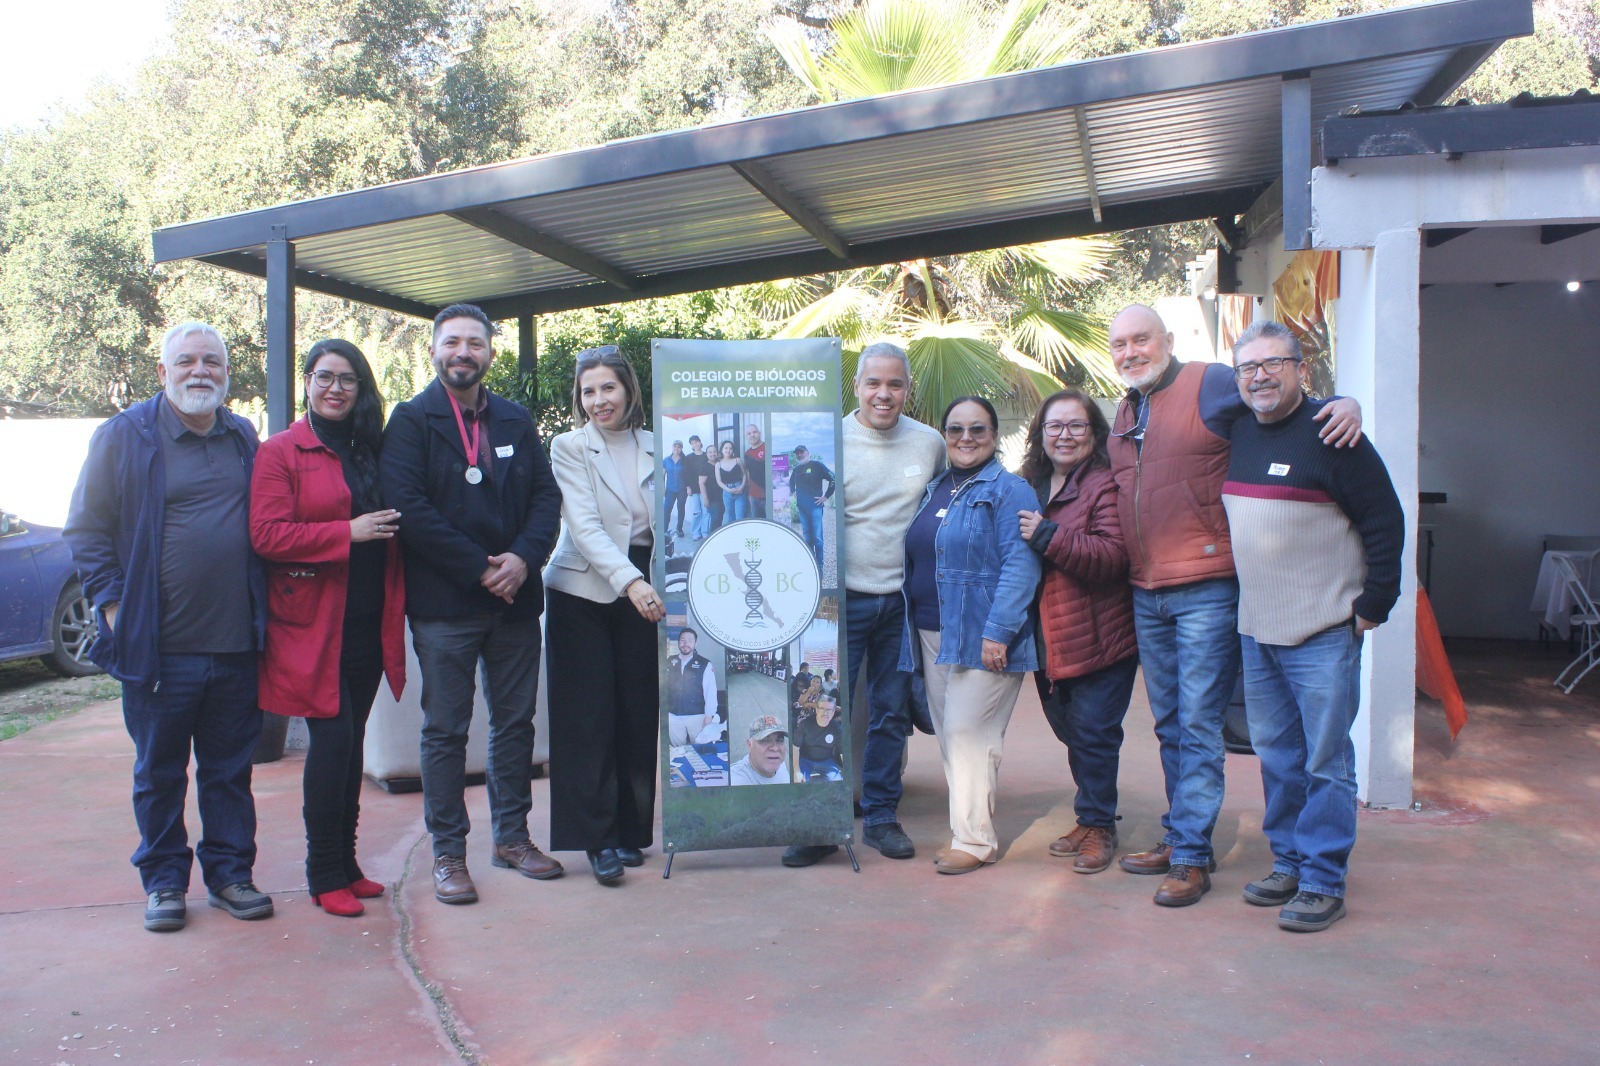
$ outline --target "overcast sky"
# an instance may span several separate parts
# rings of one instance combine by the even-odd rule
[[[44,118],[55,103],[77,106],[96,80],[127,81],[142,60],[157,50],[167,31],[167,0],[36,0],[30,3],[6,4],[5,28],[8,41],[4,63],[0,63],[0,127],[29,126]]]

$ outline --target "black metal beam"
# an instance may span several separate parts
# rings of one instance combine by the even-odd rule
[[[1209,41],[1183,47],[1112,56],[885,97],[869,98],[723,124],[632,139],[585,151],[567,152],[417,179],[161,229],[154,233],[154,259],[162,262],[260,246],[278,224],[290,240],[549,194],[715,167],[810,150],[1062,110],[1093,103],[1158,95],[1189,89],[1496,42],[1533,32],[1532,0],[1453,0]]]
[[[1477,227],[1451,227],[1425,230],[1424,237],[1426,247],[1431,248],[1438,247],[1473,231]]]
[[[487,207],[470,207],[444,212],[452,218],[579,271],[624,289],[631,289],[636,282],[633,277],[615,266],[560,240]]]
[[[1551,245],[1595,230],[1600,228],[1600,223],[1588,224],[1550,224],[1541,226],[1540,245]]]
[[[535,316],[529,312],[517,316],[518,326],[518,374],[526,378],[536,379],[537,371],[537,332]]]
[[[1283,76],[1281,84],[1281,150],[1283,237],[1285,250],[1303,250],[1311,247],[1310,231],[1312,219],[1311,184],[1312,171],[1311,120],[1312,83],[1308,72]]]
[[[1322,157],[1328,164],[1347,159],[1451,154],[1600,145],[1600,100],[1575,100],[1536,106],[1488,105],[1331,117],[1322,126]]]
[[[295,287],[374,306],[430,320],[438,310],[433,306],[302,269],[295,269],[294,274]],[[200,261],[223,268],[261,278],[267,278],[267,262],[260,257],[245,253],[228,252],[200,257]]]
[[[294,421],[295,371],[295,249],[292,242],[278,237],[268,242],[265,266],[267,315],[266,358],[266,407],[269,433],[281,432]]]
[[[767,167],[755,160],[732,164],[732,168],[761,194],[810,234],[840,260],[848,260],[850,253],[848,244],[823,220],[810,209],[796,194],[775,177]]]
[[[1086,113],[1082,107],[1075,107],[1073,111],[1081,160],[1093,216],[1096,222],[1102,221],[1103,213],[1095,169]]]
[[[1499,46],[1499,42],[1487,42],[1458,49],[1445,64],[1440,67],[1425,85],[1414,94],[1412,102],[1419,106],[1430,106],[1441,102],[1458,88]]]
[[[545,313],[793,277],[918,258],[962,254],[999,247],[1239,214],[1261,194],[1265,186],[1260,184],[1125,205],[1105,205],[1103,222],[1097,223],[1088,210],[961,228],[852,246],[849,263],[841,264],[831,253],[818,251],[748,260],[643,277],[635,291],[626,291],[603,285],[591,285],[477,301],[493,320],[529,313]]]

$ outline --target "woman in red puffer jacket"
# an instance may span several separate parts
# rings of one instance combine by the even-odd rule
[[[1044,575],[1037,604],[1044,665],[1040,680],[1043,709],[1055,733],[1068,748],[1069,767],[1076,785],[1077,828],[1050,844],[1051,855],[1074,858],[1074,872],[1095,874],[1111,865],[1116,844],[1117,779],[1123,726],[1138,666],[1128,565],[1117,508],[1117,490],[1106,456],[1109,422],[1091,399],[1076,390],[1062,390],[1045,399],[1030,425],[1021,476],[1035,488],[1042,511],[1021,514],[1021,535],[1042,558]]]

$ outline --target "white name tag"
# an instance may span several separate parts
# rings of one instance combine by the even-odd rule
[[[510,458],[514,453],[514,445],[506,445],[495,447],[495,455],[500,458]]]
[[[914,477],[921,476],[922,472],[919,464],[911,464],[904,469],[904,477]]]
[[[1269,465],[1268,472],[1270,476],[1286,476],[1290,470],[1290,464],[1274,463]]]
[[[936,513],[936,518],[944,518],[947,514],[948,508],[940,508]]]

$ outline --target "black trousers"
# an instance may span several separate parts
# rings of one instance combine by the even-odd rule
[[[656,626],[643,619],[625,595],[605,605],[552,589],[547,592],[547,677],[550,731],[551,845],[553,851],[590,850],[613,847],[646,848],[652,843],[659,732],[659,706]],[[630,551],[636,565],[648,574],[648,548]]]
[[[304,767],[303,790],[307,845],[306,875],[309,892],[318,895],[344,888],[364,877],[355,856],[360,791],[362,786],[365,728],[383,672],[379,615],[371,617],[370,626],[347,626],[341,648],[339,713],[333,718],[307,718],[310,743]]]

